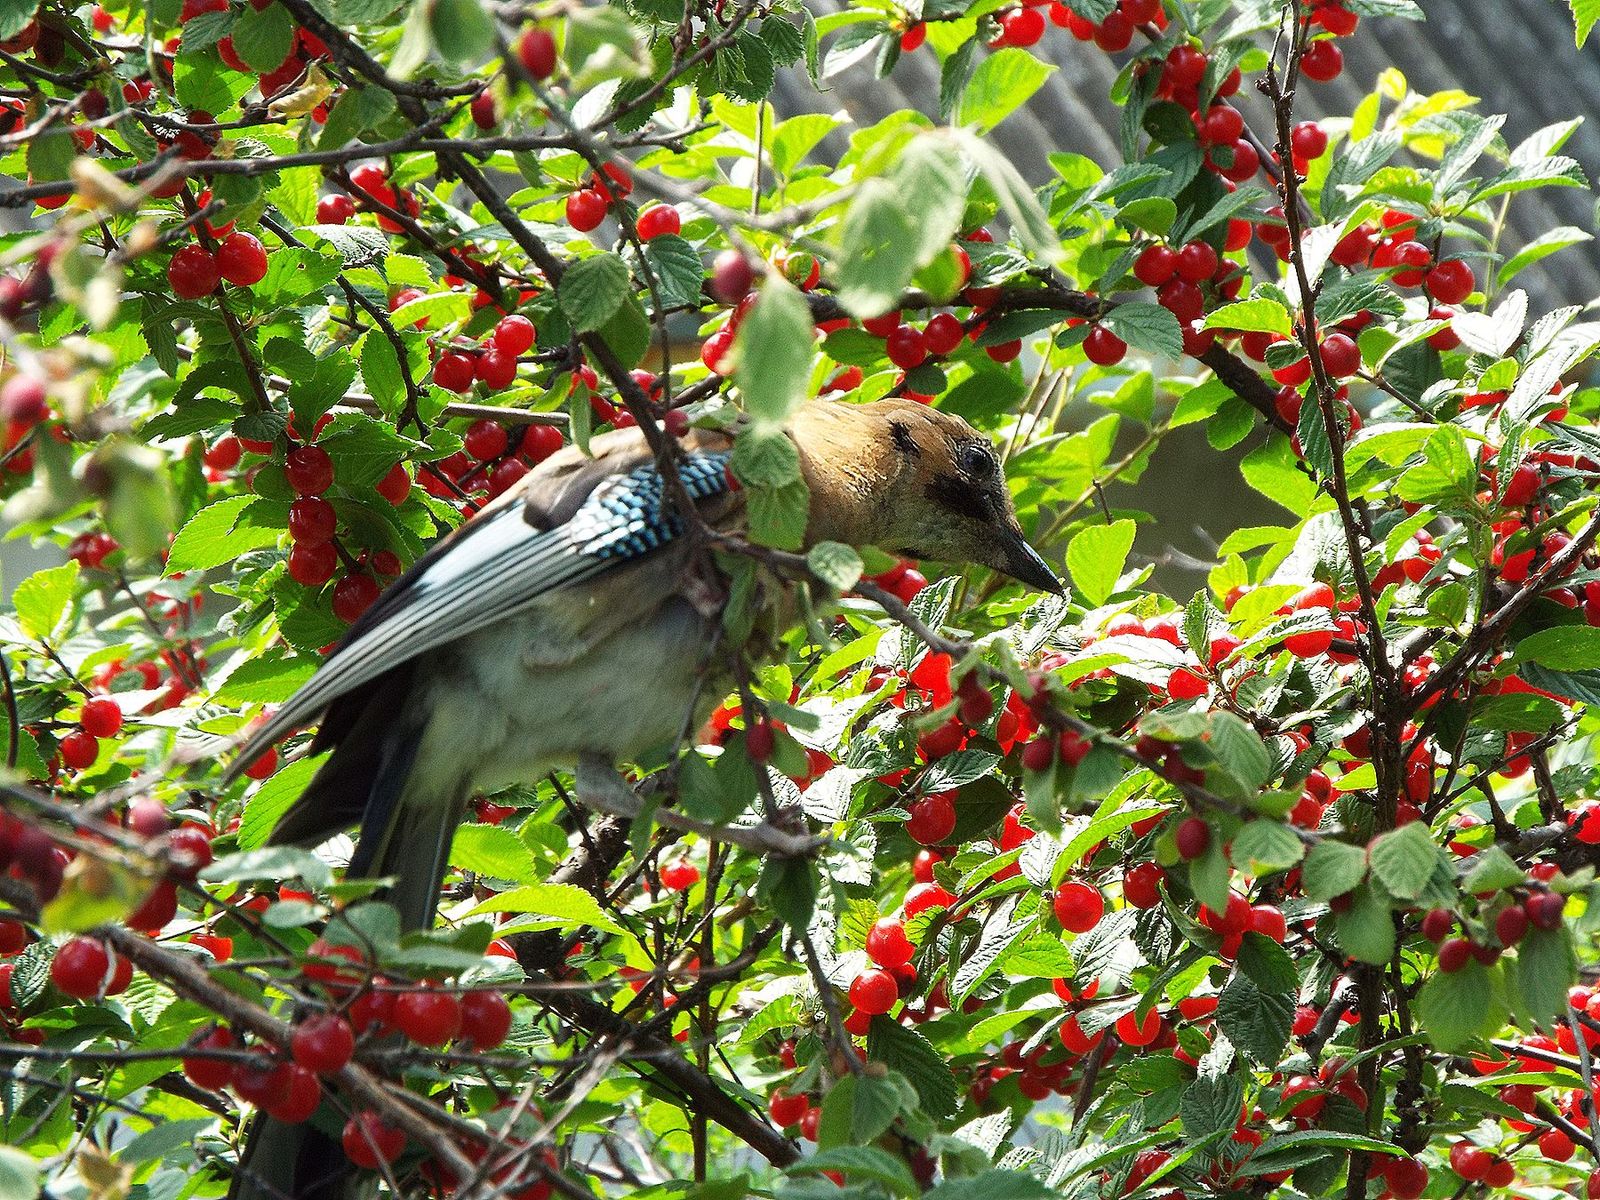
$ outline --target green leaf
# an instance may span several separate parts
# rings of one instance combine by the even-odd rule
[[[1163,238],[1170,231],[1177,217],[1177,207],[1173,200],[1164,196],[1144,196],[1130,201],[1121,207],[1117,215],[1123,222],[1141,230]]]
[[[449,862],[461,870],[519,884],[530,882],[535,875],[535,863],[531,850],[513,831],[496,825],[465,823],[456,829],[452,842]]]
[[[1559,226],[1542,234],[1525,245],[1502,265],[1496,277],[1497,286],[1503,288],[1522,270],[1565,248],[1591,240],[1593,236],[1590,232],[1571,226]]]
[[[1123,570],[1135,537],[1135,523],[1128,518],[1109,524],[1086,527],[1074,537],[1067,550],[1066,563],[1074,585],[1090,605],[1099,606],[1113,593]]]
[[[950,132],[991,187],[1023,246],[1045,264],[1055,265],[1064,257],[1060,240],[1048,216],[1014,164],[996,148],[969,131],[957,129]]]
[[[1267,299],[1250,299],[1223,305],[1206,316],[1202,327],[1208,329],[1221,329],[1248,332],[1276,333],[1286,338],[1294,336],[1289,314],[1278,301]]]
[[[1288,869],[1298,863],[1305,851],[1304,844],[1294,830],[1277,820],[1262,817],[1248,821],[1231,841],[1230,852],[1234,866],[1245,874],[1260,877]]]
[[[746,487],[778,488],[801,479],[800,459],[796,446],[786,434],[774,428],[751,430],[735,440],[731,462],[736,478]]]
[[[570,266],[562,277],[557,289],[557,302],[577,333],[585,333],[597,331],[616,314],[631,291],[632,286],[628,268],[621,258],[614,254],[604,253],[582,259]]]
[[[1362,848],[1331,840],[1322,840],[1311,848],[1302,867],[1302,880],[1307,897],[1314,900],[1325,901],[1351,891],[1365,878],[1367,869],[1366,853]]]
[[[1492,1008],[1492,991],[1488,974],[1481,964],[1470,959],[1462,970],[1452,973],[1437,972],[1421,988],[1416,1001],[1416,1023],[1437,1049],[1450,1052],[1488,1032]]]
[[[1581,49],[1584,45],[1596,22],[1600,20],[1600,0],[1570,0],[1575,23],[1575,38],[1576,46]]]
[[[592,928],[614,934],[622,934],[626,931],[601,908],[593,896],[582,888],[565,884],[544,883],[520,886],[492,896],[477,905],[467,913],[468,917],[489,913],[513,913],[537,920],[517,920],[517,927],[523,930]]]
[[[1217,712],[1210,717],[1207,744],[1225,775],[1238,786],[1237,790],[1245,797],[1253,797],[1265,784],[1273,772],[1272,758],[1259,734],[1241,718],[1229,712]],[[1287,852],[1280,837],[1277,842],[1279,856]],[[1264,833],[1260,837],[1272,836]]]
[[[1425,823],[1418,820],[1381,835],[1373,841],[1368,853],[1373,873],[1393,895],[1401,899],[1415,899],[1422,893],[1442,860],[1442,851],[1433,840]]]
[[[14,1146],[0,1145],[0,1200],[36,1200],[41,1193],[40,1188],[42,1169],[41,1164],[25,1151]]]
[[[1564,922],[1554,930],[1531,927],[1516,948],[1516,983],[1526,1014],[1535,1021],[1547,1027],[1566,1012],[1568,1004],[1568,990],[1577,980],[1577,963],[1570,929]]]
[[[1185,1137],[1192,1142],[1201,1141],[1224,1130],[1232,1130],[1238,1122],[1243,1100],[1243,1084],[1234,1075],[1200,1076],[1185,1089],[1179,1105],[1179,1115],[1183,1124]]]
[[[1472,857],[1473,866],[1462,881],[1462,889],[1468,893],[1493,892],[1503,890],[1526,883],[1527,876],[1506,851],[1497,845],[1491,844]]]
[[[331,868],[310,851],[295,846],[273,846],[233,853],[218,859],[202,869],[200,877],[207,882],[222,883],[233,882],[303,880],[315,888],[326,888],[333,880]]]
[[[837,1081],[823,1099],[818,1135],[818,1145],[825,1149],[843,1145],[858,1145],[871,1142],[887,1130],[901,1111],[903,1097],[899,1088],[888,1077],[848,1074]]]
[[[925,1200],[1053,1200],[1060,1194],[1033,1176],[1019,1171],[992,1168],[972,1177],[949,1180],[922,1194]]]
[[[214,1118],[187,1118],[178,1120],[166,1120],[145,1131],[119,1150],[118,1155],[119,1161],[130,1166],[149,1162],[163,1157],[194,1140],[196,1136],[214,1126]],[[0,1198],[5,1192],[0,1188]]]
[[[66,563],[35,572],[16,586],[12,600],[20,624],[30,636],[43,640],[51,638],[62,621],[76,589],[80,568],[78,561],[69,559]]]
[[[484,59],[493,52],[495,35],[494,22],[487,9],[477,0],[433,0],[430,6],[430,31],[440,54],[446,60],[458,63]]]
[[[1535,663],[1567,672],[1600,668],[1600,629],[1584,625],[1563,625],[1537,631],[1522,639],[1515,648],[1514,661]]]
[[[699,254],[689,242],[679,235],[657,236],[645,245],[645,261],[655,279],[662,305],[668,308],[684,306],[699,307],[705,276],[705,270]]]
[[[891,1020],[874,1020],[869,1028],[867,1043],[868,1057],[905,1077],[917,1094],[922,1111],[936,1119],[955,1113],[960,1101],[960,1089],[945,1057],[918,1031]]]
[[[1219,1027],[1232,1043],[1257,1063],[1270,1066],[1278,1063],[1289,1040],[1295,1008],[1295,997],[1292,990],[1264,989],[1243,971],[1237,970],[1220,993],[1216,1017]]]
[[[758,543],[780,549],[797,550],[802,546],[809,513],[809,490],[802,479],[777,487],[754,487],[747,490],[747,504],[750,537]]]
[[[986,57],[973,74],[960,103],[957,123],[975,126],[980,132],[987,133],[1028,100],[1057,68],[1044,62],[1025,49],[1008,47]]]
[[[1183,353],[1183,338],[1182,329],[1176,317],[1167,309],[1158,305],[1139,302],[1125,302],[1111,309],[1101,318],[1100,323],[1132,347],[1156,355],[1172,359],[1180,358]]]
[[[270,72],[282,65],[292,49],[295,35],[295,21],[284,5],[270,4],[259,9],[250,4],[238,12],[231,35],[236,53],[249,66],[260,72]]]
[[[276,543],[286,528],[287,515],[281,504],[245,495],[220,500],[196,513],[176,535],[168,559],[166,574],[207,569],[231,564],[247,551]],[[279,515],[272,522],[262,519],[269,509]]]
[[[1471,496],[1477,485],[1477,469],[1462,430],[1458,426],[1446,424],[1438,427],[1423,446],[1424,462],[1412,467],[1401,476],[1396,491],[1403,499],[1413,502],[1441,502]]]
[[[298,759],[282,767],[266,780],[246,802],[236,842],[242,850],[251,850],[264,846],[272,830],[282,816],[307,787],[327,755]]]
[[[25,0],[0,0],[0,40],[10,39],[21,33],[38,14],[38,6],[29,3]],[[28,1193],[30,1200],[36,1194],[36,1189]]]
[[[735,377],[745,406],[758,429],[780,426],[805,399],[814,355],[814,326],[804,297],[775,271],[769,272],[757,300],[741,324],[737,337]]]
[[[397,102],[393,94],[379,87],[358,87],[347,91],[332,105],[318,141],[319,147],[324,150],[338,149],[365,133],[390,115],[396,108]]]
[[[230,673],[213,695],[213,700],[224,704],[279,703],[287,699],[312,676],[316,669],[316,662],[306,657],[280,655],[246,660]]]
[[[852,547],[837,542],[823,541],[812,547],[807,554],[807,563],[813,574],[841,593],[850,591],[860,579],[864,569],[860,554]]]
[[[1380,964],[1387,963],[1394,952],[1396,936],[1388,901],[1369,884],[1363,884],[1354,890],[1350,909],[1334,914],[1334,929],[1340,945],[1349,955],[1364,962]]]
[[[895,1195],[909,1196],[919,1193],[920,1189],[904,1160],[884,1150],[870,1146],[837,1146],[814,1153],[787,1170],[790,1175],[813,1174],[836,1171],[852,1179],[873,1181],[885,1184]],[[750,1192],[742,1186],[732,1200],[739,1200]]]

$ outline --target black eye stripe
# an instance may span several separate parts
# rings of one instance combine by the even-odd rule
[[[991,505],[986,494],[969,480],[950,474],[941,474],[933,477],[929,482],[926,489],[929,499],[941,508],[958,515],[982,521],[991,519]]]

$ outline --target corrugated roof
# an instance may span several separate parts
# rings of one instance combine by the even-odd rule
[[[1366,20],[1355,36],[1343,40],[1346,72],[1332,83],[1303,85],[1298,103],[1305,116],[1348,114],[1386,68],[1399,67],[1417,92],[1459,88],[1481,98],[1480,112],[1508,114],[1503,134],[1512,146],[1544,125],[1600,111],[1600,41],[1583,51],[1576,50],[1567,6],[1550,0],[1508,6],[1491,0],[1427,0],[1428,21],[1420,24],[1391,18]],[[1050,176],[1046,155],[1059,149],[1082,153],[1105,165],[1119,160],[1116,130],[1119,112],[1106,97],[1124,55],[1110,56],[1052,26],[1035,52],[1059,68],[1027,104],[990,136],[1030,181],[1043,182]],[[936,56],[926,49],[902,57],[888,79],[873,79],[870,61],[859,63],[828,82],[830,90],[819,93],[800,72],[781,77],[773,98],[782,113],[842,110],[859,124],[870,124],[895,111],[910,107],[937,119],[938,71]],[[1518,284],[1532,293],[1536,309],[1586,303],[1600,296],[1600,251],[1588,243],[1561,252],[1519,275]],[[1552,188],[1513,196],[1506,247],[1510,252],[1558,224],[1595,231],[1595,197],[1591,189]],[[1600,124],[1589,120],[1562,150],[1579,161],[1591,181],[1600,179]],[[1254,128],[1267,129],[1266,101],[1246,88],[1236,101]],[[841,0],[821,0],[816,11],[848,8]]]

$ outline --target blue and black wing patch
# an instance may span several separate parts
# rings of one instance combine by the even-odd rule
[[[290,698],[239,752],[229,772],[230,778],[290,731],[315,719],[331,702],[409,660],[518,613],[552,591],[577,584],[653,552],[683,534],[684,520],[668,498],[662,477],[652,463],[601,481],[564,524],[543,531],[527,523],[521,504],[509,504],[479,517],[455,540],[421,559],[354,628],[309,682]],[[680,456],[677,472],[688,495],[697,503],[729,492],[727,451],[695,451]]]

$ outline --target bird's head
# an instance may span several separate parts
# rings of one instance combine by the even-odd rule
[[[1060,581],[1028,542],[1020,526],[994,444],[959,417],[910,400],[888,399],[862,405],[820,402],[804,406],[795,418],[794,432],[811,492],[810,537],[873,545],[911,557],[984,564],[1034,588],[1060,594]]]

